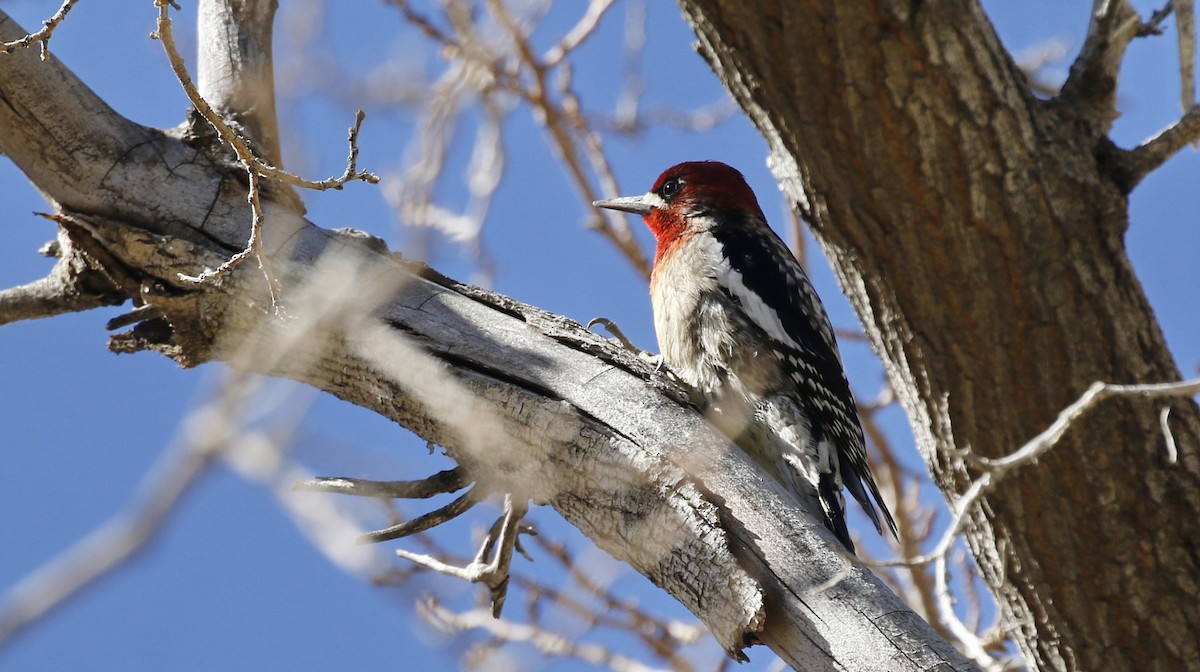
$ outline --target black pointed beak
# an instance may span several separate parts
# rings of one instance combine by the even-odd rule
[[[652,205],[648,203],[646,197],[644,196],[621,197],[612,199],[593,201],[593,206],[638,214],[643,216],[647,215],[654,209]]]

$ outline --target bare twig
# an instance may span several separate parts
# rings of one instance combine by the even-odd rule
[[[955,610],[955,601],[949,583],[949,574],[946,555],[938,556],[934,566],[933,574],[935,582],[933,591],[937,605],[938,621],[950,631],[952,639],[962,647],[963,653],[972,659],[983,669],[991,671],[1004,669],[1005,664],[991,655],[986,649],[982,638],[959,618]]]
[[[49,41],[54,31],[62,22],[78,0],[65,0],[58,10],[49,18],[43,21],[43,28],[14,41],[0,43],[0,54],[13,52],[19,49],[26,48],[36,42],[40,44],[40,58],[45,61],[49,56]]]
[[[162,457],[144,479],[141,492],[130,506],[52,561],[24,579],[10,590],[0,605],[0,645],[5,644],[20,632],[75,595],[124,563],[154,537],[182,497],[212,462],[216,445],[189,444]]]
[[[535,116],[546,128],[571,178],[584,201],[590,203],[601,198],[601,193],[594,190],[586,172],[584,159],[596,173],[604,187],[603,192],[609,197],[617,196],[616,182],[601,149],[602,143],[598,135],[590,129],[580,113],[581,106],[572,89],[569,69],[559,69],[560,78],[556,89],[563,99],[561,104],[551,99],[550,68],[538,58],[525,32],[500,0],[489,0],[487,6],[508,32],[518,58],[532,79],[531,83],[523,86],[512,81],[510,88],[524,99],[535,110]],[[614,212],[605,211],[594,215],[588,222],[597,232],[614,244],[639,272],[648,278],[650,269],[646,255],[633,235],[625,218]]]
[[[320,477],[295,484],[294,490],[352,495],[357,496],[396,499],[407,499],[426,498],[459,490],[468,483],[460,466],[437,473],[428,478],[415,481],[375,481],[344,477]]]
[[[1160,36],[1163,32],[1162,25],[1165,20],[1174,12],[1175,4],[1174,0],[1167,0],[1166,4],[1162,7],[1154,11],[1151,15],[1138,29],[1136,33],[1136,37]]]
[[[605,626],[636,634],[647,648],[671,663],[673,669],[686,669],[691,666],[684,662],[679,654],[680,647],[695,644],[706,631],[700,623],[666,620],[650,615],[636,599],[620,599],[612,593],[612,577],[601,579],[595,572],[595,562],[588,563],[569,553],[565,545],[536,536],[532,538],[541,552],[538,557],[547,556],[558,562],[560,567],[587,596],[600,601],[602,608],[588,610],[582,605],[573,602],[559,585],[541,586],[528,577],[515,577],[520,586],[528,592],[538,592],[550,595],[555,603],[591,620],[595,626]]]
[[[1058,418],[1047,429],[1017,450],[1005,457],[994,459],[973,455],[969,458],[984,470],[983,474],[974,480],[952,506],[952,520],[933,550],[925,555],[881,563],[881,566],[909,566],[925,564],[943,559],[948,552],[967,516],[981,497],[996,486],[1002,479],[1013,471],[1034,461],[1056,445],[1079,418],[1100,402],[1113,397],[1137,397],[1156,398],[1190,396],[1200,393],[1200,379],[1172,383],[1121,385],[1096,382],[1076,401],[1059,413]],[[1167,445],[1170,452],[1174,439],[1168,434]]]
[[[340,176],[315,181],[310,180],[268,164],[254,154],[247,143],[207,102],[199,93],[175,44],[169,12],[172,0],[155,0],[159,13],[155,35],[163,44],[173,71],[183,87],[190,101],[216,131],[222,139],[234,149],[240,161],[263,177],[302,188],[321,191],[342,188],[351,181],[362,181],[373,184],[378,183],[379,177],[367,171],[360,171],[357,167],[358,148],[357,141],[365,115],[361,110],[356,114],[354,126],[350,128],[348,135],[350,149],[347,168]]]
[[[596,637],[598,628],[635,637],[654,655],[667,663],[670,669],[685,672],[694,669],[692,662],[697,656],[685,654],[684,647],[701,646],[699,658],[722,657],[702,624],[654,616],[637,598],[619,598],[613,588],[615,580],[626,570],[596,549],[581,552],[582,557],[568,549],[566,544],[537,535],[529,538],[536,544],[537,558],[553,561],[568,580],[558,580],[558,574],[545,571],[512,575],[511,579],[525,603],[526,623],[518,626],[542,630],[547,637],[578,638],[565,631],[559,614],[570,614],[571,629],[579,627],[591,637]],[[441,558],[445,563],[467,565],[470,560],[442,547],[428,534],[411,538],[423,546],[426,555]],[[473,647],[463,657],[473,661],[507,644],[525,641],[507,639],[502,632],[486,630],[491,636],[488,640]],[[412,570],[392,569],[378,579],[381,584],[398,585],[414,577]],[[498,622],[484,610],[479,610],[488,625]],[[462,630],[483,628],[463,624]],[[563,657],[573,657],[572,653],[566,652]]]
[[[546,128],[549,141],[562,160],[563,167],[589,213],[588,225],[610,241],[641,274],[649,276],[649,262],[625,219],[616,213],[592,211],[589,204],[603,195],[616,196],[617,184],[603,152],[601,138],[590,126],[582,112],[580,100],[571,87],[570,65],[567,56],[590,36],[611,3],[606,0],[593,0],[579,21],[545,57],[538,56],[529,40],[527,30],[502,2],[491,0],[485,5],[508,39],[507,45],[496,45],[479,35],[475,25],[455,2],[445,3],[454,34],[436,26],[432,20],[413,10],[406,1],[395,1],[404,18],[441,46],[443,54],[458,57],[442,80],[472,87],[482,101],[496,101],[498,94],[511,93],[530,107],[536,121]],[[451,116],[457,116],[463,90],[443,90],[439,93],[455,105],[444,105],[442,114],[430,119],[439,123],[435,133],[423,133],[419,176],[424,176],[424,182],[432,184],[430,157],[443,155]],[[419,223],[446,216],[418,197],[402,199],[402,215]]]
[[[506,598],[512,554],[517,545],[521,521],[528,509],[528,502],[514,498],[511,494],[505,496],[503,516],[487,535],[478,553],[472,562],[464,567],[447,564],[429,555],[413,553],[402,549],[396,549],[397,555],[434,571],[472,582],[484,583],[491,590],[493,617],[498,618]]]
[[[959,529],[979,498],[993,487],[1009,472],[1035,460],[1055,445],[1081,416],[1102,400],[1115,396],[1171,397],[1192,395],[1200,392],[1200,379],[1179,383],[1140,385],[1111,385],[1096,383],[1074,403],[1062,411],[1055,423],[1020,449],[1003,458],[992,460],[972,455],[967,457],[987,470],[967,490],[952,508],[952,523],[942,534],[932,551],[924,555],[917,555],[916,546],[902,545],[902,554],[906,559],[897,561],[881,562],[866,560],[867,564],[880,567],[906,567],[914,582],[923,582],[923,568],[934,583],[914,591],[922,600],[928,619],[950,639],[959,643],[960,648],[983,668],[989,670],[1005,670],[1011,663],[1003,654],[1002,642],[1006,637],[1005,632],[994,625],[989,627],[987,633],[979,634],[979,608],[974,608],[974,625],[967,625],[959,615],[959,609],[949,583],[949,557]],[[1159,415],[1163,426],[1169,461],[1174,457],[1174,439],[1166,423],[1169,406]],[[908,524],[902,528],[902,543],[909,538]],[[904,516],[909,506],[897,505],[898,514]],[[964,563],[958,563],[964,573],[969,571]]]
[[[606,12],[611,8],[614,0],[590,0],[585,13],[571,30],[566,33],[542,58],[543,65],[548,68],[556,66],[575,49],[594,33],[598,24]]]
[[[407,521],[379,530],[364,533],[358,537],[358,543],[376,543],[400,538],[421,532],[432,528],[455,518],[469,510],[481,501],[481,496],[474,487],[445,506]]]
[[[865,433],[874,449],[870,451],[872,470],[876,475],[882,491],[890,494],[889,500],[898,523],[897,551],[901,557],[917,556],[930,537],[933,523],[938,511],[921,502],[919,476],[901,465],[875,417],[879,411],[896,400],[888,386],[877,402],[861,404],[859,410]],[[1002,669],[1005,663],[988,651],[976,625],[968,625],[959,617],[948,581],[949,569],[945,563],[928,565],[893,566],[883,576],[905,602],[932,625],[943,636],[958,643],[960,649],[984,669],[993,670]],[[860,557],[865,564],[876,567],[887,564],[868,556],[868,547],[860,548]],[[968,615],[977,624],[981,617],[981,608],[976,598]],[[965,574],[971,572],[965,556],[959,556],[958,570]]]

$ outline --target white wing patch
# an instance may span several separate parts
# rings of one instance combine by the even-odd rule
[[[728,290],[740,303],[747,317],[771,337],[775,341],[791,347],[798,351],[803,350],[786,330],[776,310],[765,303],[759,295],[753,292],[745,285],[740,272],[733,268],[723,253],[717,266],[717,282]]]

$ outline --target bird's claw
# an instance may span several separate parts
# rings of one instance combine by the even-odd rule
[[[590,330],[597,325],[603,326],[622,347],[636,355],[641,360],[651,366],[655,375],[663,375],[677,383],[683,384],[682,380],[669,368],[661,354],[653,354],[635,345],[612,320],[604,317],[595,317],[585,327]]]
[[[653,366],[654,373],[657,374],[665,372],[670,373],[669,369],[665,364],[664,360],[661,354],[655,355],[643,350],[638,353],[640,359]]]
[[[646,351],[635,345],[611,319],[603,317],[595,317],[586,325],[586,329],[590,330],[597,325],[603,326],[610,333],[612,337],[626,349],[641,357],[654,357]]]

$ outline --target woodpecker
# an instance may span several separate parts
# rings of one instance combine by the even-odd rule
[[[882,535],[881,515],[894,536],[896,525],[880,494],[866,459],[864,436],[828,317],[803,269],[776,233],[769,227],[754,194],[739,171],[718,161],[685,162],[665,170],[645,195],[595,201],[593,206],[640,214],[657,241],[650,286],[655,329],[663,361],[681,379],[700,393],[708,417],[812,512],[822,514],[824,523],[849,551],[855,550],[846,525],[842,486],[847,487]]]

